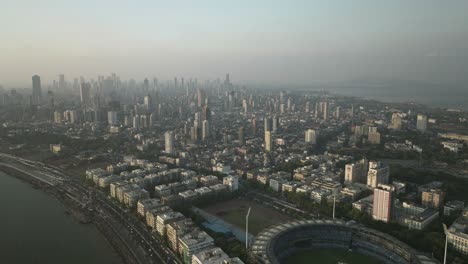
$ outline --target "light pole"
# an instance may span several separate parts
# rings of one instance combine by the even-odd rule
[[[443,225],[444,233],[446,237],[445,242],[444,258],[444,262],[442,263],[446,264],[447,253],[448,241],[448,233],[447,226],[445,224],[441,224]]]
[[[246,239],[245,237],[246,241],[246,249],[248,249],[248,239],[249,241],[248,233],[249,235],[248,230],[248,219],[250,214],[251,208],[250,206],[246,215]]]
[[[333,221],[335,218],[335,209],[336,199],[336,195],[333,195]]]

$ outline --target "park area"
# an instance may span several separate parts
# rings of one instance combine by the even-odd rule
[[[263,230],[273,225],[293,220],[293,218],[278,211],[246,198],[241,197],[227,201],[214,204],[204,208],[203,210],[222,219],[227,222],[245,231],[245,218],[249,207],[251,207],[251,211],[249,219],[249,233],[256,235]]]

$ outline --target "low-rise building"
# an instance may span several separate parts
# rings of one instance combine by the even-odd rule
[[[219,178],[213,175],[207,175],[209,176],[204,176],[200,178],[200,184],[207,187],[213,185],[218,184],[219,182]]]
[[[449,227],[447,232],[448,242],[455,250],[463,254],[468,255],[468,208],[465,209],[461,216],[455,220],[453,224]]]
[[[157,199],[140,199],[137,204],[137,212],[141,217],[145,217],[146,216],[146,212],[153,209],[163,206],[161,202]]]
[[[184,235],[192,231],[196,226],[189,217],[184,219],[179,221],[177,221],[170,223],[166,226],[167,230],[166,232],[170,248],[172,248],[174,251],[179,252],[179,238]]]
[[[341,190],[342,186],[338,181],[327,178],[316,178],[309,184],[313,187],[321,189],[328,190],[333,193],[337,193]]]
[[[201,251],[197,253],[192,256],[192,264],[222,264],[224,260],[229,258],[229,257],[222,249],[217,247],[213,247],[213,248],[206,249]]]
[[[183,220],[186,218],[179,212],[169,211],[171,212],[167,212],[160,214],[158,214],[157,217],[156,229],[158,233],[159,233],[161,237],[165,237],[166,235],[166,226],[170,223],[178,221]]]
[[[157,217],[158,214],[162,214],[163,213],[172,211],[172,209],[170,207],[166,206],[162,206],[154,209],[152,209],[146,212],[146,221],[147,225],[153,229],[156,229]]]
[[[362,189],[355,186],[349,186],[344,188],[339,192],[343,195],[349,197],[349,198],[353,203],[359,197],[363,190]]]
[[[443,204],[443,203],[445,196],[445,192],[439,189],[428,189],[430,190],[423,191],[421,197],[423,207],[424,206],[432,208],[439,209]]]
[[[372,215],[373,207],[373,203],[374,197],[375,196],[371,195],[367,197],[365,197],[357,201],[352,204],[353,208],[354,208],[361,212],[365,213],[369,215]]]
[[[113,198],[117,198],[117,189],[120,187],[127,185],[131,184],[130,183],[125,181],[121,181],[119,182],[115,182],[110,184],[110,196]]]
[[[170,187],[168,185],[164,184],[160,185],[155,186],[155,193],[154,191],[155,196],[160,198],[163,197],[171,195],[172,192]]]
[[[184,263],[190,264],[192,260],[192,255],[197,253],[205,249],[210,248],[214,246],[214,240],[206,232],[196,229],[191,232],[184,235],[179,238],[179,245],[180,251],[178,252],[182,255]]]
[[[109,187],[111,183],[120,181],[121,180],[120,176],[116,175],[112,175],[108,176],[105,176],[98,179],[98,187],[103,188],[107,188]]]
[[[447,202],[444,206],[444,214],[445,216],[449,216],[455,212],[462,212],[465,205],[463,201],[452,200],[454,201],[452,201]]]
[[[149,197],[149,192],[143,189],[137,189],[135,190],[129,191],[124,193],[124,197],[123,202],[127,207],[132,208],[136,207],[138,200],[143,199],[148,199]]]
[[[239,185],[238,181],[239,181],[237,176],[228,176],[223,178],[223,184],[228,187],[229,191],[234,192],[238,190],[238,185]]]
[[[418,230],[422,230],[426,228],[431,222],[438,218],[439,214],[437,210],[431,209],[427,209],[423,211],[423,212],[413,216],[405,217],[403,220],[403,224],[409,228],[410,229]]]
[[[216,184],[209,187],[209,188],[213,190],[215,193],[219,193],[224,192],[226,191],[228,187],[226,185],[220,184]]]
[[[310,194],[310,199],[314,201],[319,203],[328,196],[332,194],[332,193],[330,190],[317,188],[317,189],[312,190]]]
[[[184,202],[182,197],[178,195],[168,195],[170,196],[165,196],[161,198],[161,202],[165,205],[173,208],[176,207],[181,206],[183,203]]]
[[[186,203],[190,202],[194,200],[198,197],[198,193],[192,190],[186,190],[188,191],[180,192],[178,195],[183,198],[184,203]]]
[[[282,192],[296,192],[296,189],[301,186],[303,185],[301,184],[303,183],[299,182],[291,181],[293,182],[288,182],[283,184],[282,187]]]
[[[131,191],[136,190],[141,190],[141,187],[135,184],[130,184],[126,185],[120,186],[116,188],[116,197],[119,201],[119,202],[123,203],[124,201],[124,194]]]
[[[207,187],[201,187],[194,190],[194,191],[200,195],[200,196],[204,196],[208,195],[213,194],[213,190]]]

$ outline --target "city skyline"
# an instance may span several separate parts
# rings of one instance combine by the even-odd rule
[[[115,72],[127,79],[142,79],[147,76],[156,76],[162,79],[171,79],[175,76],[196,76],[203,80],[215,78],[229,71],[240,83],[305,85],[354,80],[390,79],[462,84],[468,74],[467,56],[468,28],[464,12],[468,8],[468,3],[461,1],[446,3],[435,1],[395,1],[384,3],[369,1],[336,4],[325,1],[295,1],[286,3],[266,1],[223,3],[208,1],[166,3],[158,1],[144,1],[136,4],[128,1],[110,2],[92,3],[84,0],[78,3],[46,1],[39,4],[32,1],[14,1],[6,4],[0,12],[0,24],[7,25],[14,23],[14,27],[4,27],[4,48],[0,52],[3,63],[0,67],[0,85],[12,88],[28,87],[30,75],[40,75],[45,84],[59,79],[58,75],[94,77]]]

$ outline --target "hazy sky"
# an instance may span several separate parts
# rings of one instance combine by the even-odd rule
[[[6,86],[30,86],[32,74],[39,74],[46,83],[51,82],[60,73],[64,73],[69,81],[76,76],[94,77],[115,72],[123,78],[141,79],[155,76],[161,79],[171,79],[175,76],[196,77],[203,79],[222,77],[226,72],[230,72],[234,81],[302,84],[360,79],[396,79],[438,82],[465,82],[468,78],[468,0],[358,0],[256,1],[252,0],[180,1],[135,0],[131,1],[105,0],[0,0],[0,84]]]

